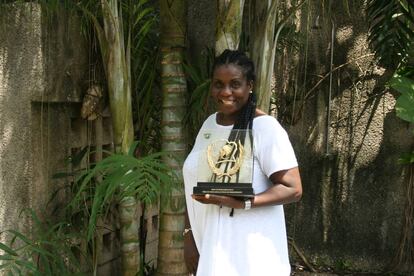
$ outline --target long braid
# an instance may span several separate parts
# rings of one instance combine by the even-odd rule
[[[249,134],[250,148],[253,149],[253,138],[252,136],[253,120],[255,116],[256,108],[256,98],[255,93],[251,91],[247,102],[240,112],[238,117],[228,138],[229,141],[237,142],[239,140],[242,145],[245,146],[246,132],[250,133]],[[239,51],[225,50],[221,55],[216,58],[213,68],[213,72],[217,67],[230,64],[239,66],[243,72],[246,79],[246,81],[250,81],[254,82],[255,80],[254,64],[243,52]],[[234,210],[233,208],[230,213],[230,216],[233,216]],[[238,157],[239,155],[239,151],[234,154]],[[237,173],[237,180],[238,182],[239,173]],[[228,163],[225,170],[227,170]],[[214,175],[214,181],[216,178]],[[224,176],[223,181],[224,183]]]

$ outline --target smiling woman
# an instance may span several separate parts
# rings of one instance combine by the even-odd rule
[[[187,266],[190,272],[203,276],[224,275],[289,275],[290,271],[284,215],[282,205],[299,200],[303,191],[295,155],[286,132],[275,119],[256,108],[255,95],[253,91],[255,76],[253,63],[243,52],[226,50],[216,59],[213,70],[211,94],[216,104],[217,112],[211,115],[204,123],[196,139],[195,145],[184,163],[183,172],[186,193],[187,215],[185,237],[185,257]],[[253,174],[252,185],[255,193],[252,199],[211,194],[201,195],[193,195],[193,189],[197,182],[197,176],[202,168],[197,164],[202,156],[206,154],[206,144],[203,135],[206,129],[232,144],[234,140],[230,133],[235,130],[251,130],[252,134],[249,141],[253,141]],[[243,137],[241,144],[245,143]]]
[[[219,113],[218,122],[223,125],[231,125],[235,123],[241,110],[245,106],[249,99],[249,95],[252,91],[253,85],[253,80],[247,80],[239,66],[231,64],[224,64],[215,69],[212,81],[211,94],[216,104],[217,109]]]

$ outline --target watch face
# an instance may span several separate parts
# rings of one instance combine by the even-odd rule
[[[247,210],[251,209],[251,200],[247,199],[249,200],[245,200],[245,208],[243,209]]]

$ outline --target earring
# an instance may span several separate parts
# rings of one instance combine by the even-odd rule
[[[251,89],[249,93],[252,94],[253,92]]]

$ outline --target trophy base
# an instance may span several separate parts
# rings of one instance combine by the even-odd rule
[[[219,195],[223,195],[235,197],[251,198],[254,197],[254,192],[251,183],[228,183],[206,182],[198,182],[196,187],[193,188],[193,194],[198,195],[212,194]]]

